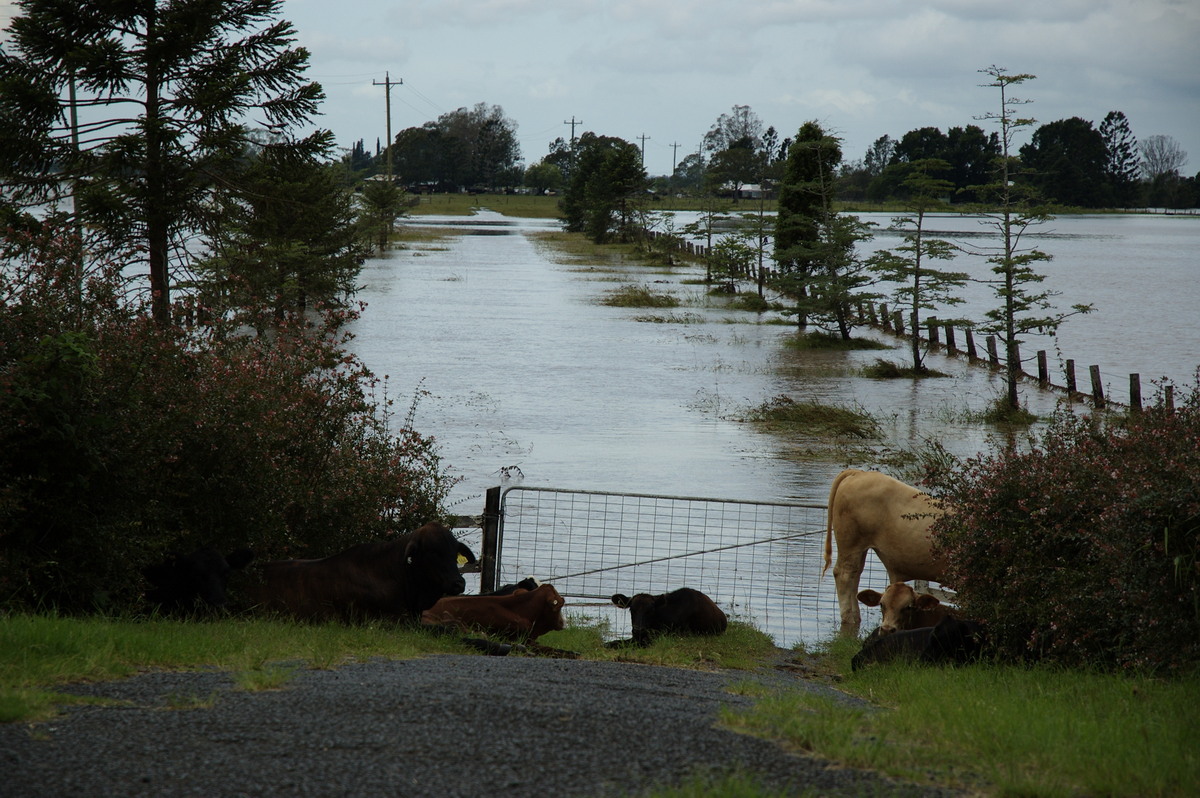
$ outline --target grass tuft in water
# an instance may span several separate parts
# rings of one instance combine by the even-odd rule
[[[615,307],[640,308],[675,308],[681,304],[679,299],[671,294],[663,292],[656,292],[646,285],[626,285],[607,293],[602,300],[602,304]]]
[[[762,424],[772,430],[788,432],[798,432],[815,435],[822,434],[863,439],[876,439],[881,437],[882,433],[879,423],[868,413],[862,410],[807,401],[796,401],[785,395],[779,395],[751,410],[747,420]]]

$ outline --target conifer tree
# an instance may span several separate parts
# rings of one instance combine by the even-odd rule
[[[273,148],[290,149],[310,155],[327,154],[333,137],[321,129],[298,141],[289,133],[310,120],[324,94],[318,84],[303,81],[308,52],[294,45],[293,25],[277,18],[283,0],[92,0],[83,4],[64,0],[16,0],[20,12],[10,24],[10,43],[0,51],[0,178],[7,196],[28,203],[62,202],[69,196],[79,224],[100,232],[110,246],[124,249],[130,266],[141,260],[148,271],[152,313],[160,324],[170,323],[173,258],[186,260],[185,237],[201,227],[214,190],[229,183],[248,147],[251,127],[266,128]]]

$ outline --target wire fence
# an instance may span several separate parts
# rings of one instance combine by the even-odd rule
[[[687,586],[707,593],[734,620],[750,623],[773,637],[779,646],[815,643],[837,632],[839,617],[832,575],[821,578],[826,516],[824,505],[752,502],[706,498],[580,491],[516,486],[501,493],[495,561],[495,585],[531,576],[553,584],[566,599],[568,616],[607,624],[610,637],[629,636],[629,614],[610,604],[612,594],[661,593]],[[860,585],[883,590],[887,584],[886,571],[871,554]]]

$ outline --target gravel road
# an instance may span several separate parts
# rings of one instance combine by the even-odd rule
[[[252,692],[238,690],[228,672],[148,673],[120,681],[71,686],[70,692],[116,699],[120,705],[74,707],[45,724],[0,724],[0,795],[27,798],[74,796],[397,796],[428,797],[635,796],[657,787],[682,783],[695,773],[739,771],[756,775],[763,784],[787,794],[917,796],[947,793],[890,781],[872,773],[831,767],[817,758],[789,753],[771,743],[715,727],[719,707],[748,702],[726,688],[750,678],[745,672],[704,672],[634,664],[509,656],[440,655],[405,661],[375,661],[327,670],[298,670],[282,689]],[[842,700],[856,700],[823,685],[780,673],[756,678],[784,680],[793,687],[826,691]]]

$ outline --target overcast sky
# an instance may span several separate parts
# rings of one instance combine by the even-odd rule
[[[1189,155],[1184,174],[1200,172],[1200,0],[740,0],[284,0],[282,15],[297,27],[299,43],[311,51],[310,77],[324,85],[327,97],[319,124],[334,131],[340,146],[385,138],[384,76],[404,83],[392,89],[392,134],[465,106],[498,104],[516,124],[525,162],[539,161],[556,137],[591,131],[644,145],[647,171],[668,174],[675,162],[697,149],[704,134],[735,105],[747,105],[785,138],[814,118],[842,140],[846,159],[858,159],[884,133],[896,139],[914,128],[979,125],[990,132],[995,124],[977,118],[999,111],[999,95],[978,70],[994,65],[1038,76],[1014,93],[1033,102],[1020,110],[1040,124],[1077,116],[1098,125],[1110,110],[1124,111],[1138,140],[1161,134],[1173,137]],[[0,0],[0,17],[12,14],[11,0]]]

